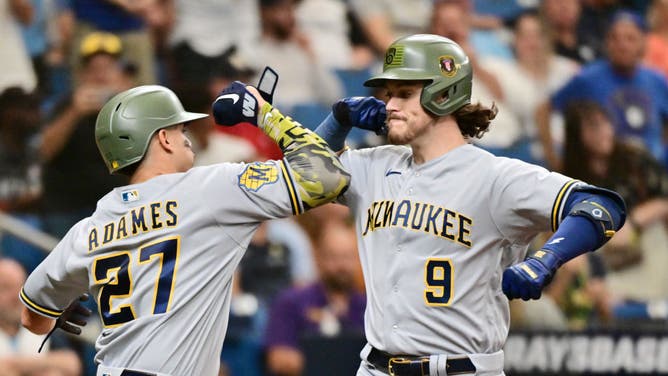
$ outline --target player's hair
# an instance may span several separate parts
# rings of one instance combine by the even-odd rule
[[[498,112],[498,109],[494,102],[490,107],[486,107],[479,102],[475,104],[468,104],[455,111],[452,115],[456,120],[461,133],[466,137],[474,138],[481,138],[489,129],[490,123],[496,116]]]

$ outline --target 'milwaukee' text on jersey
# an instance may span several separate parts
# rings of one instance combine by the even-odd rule
[[[368,231],[374,231],[381,228],[394,227],[400,227],[420,231],[434,235],[468,247],[472,247],[471,236],[471,231],[473,224],[473,220],[467,216],[444,207],[438,206],[432,204],[407,200],[396,202],[389,200],[374,201],[367,210],[367,218],[363,236],[367,235]]]
[[[178,206],[176,201],[172,200],[165,200],[151,203],[147,205],[133,208],[116,220],[105,224],[102,228],[93,227],[89,230],[88,237],[88,251],[91,252],[97,249],[101,245],[105,245],[118,240],[152,231],[176,226],[178,222],[178,215],[176,210]]]

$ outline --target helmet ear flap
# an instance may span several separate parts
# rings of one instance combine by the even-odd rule
[[[472,84],[470,77],[465,78],[447,87],[448,82],[444,80],[440,80],[426,85],[423,89],[421,96],[421,104],[427,111],[437,116],[445,116],[450,114],[465,105],[470,103]]]

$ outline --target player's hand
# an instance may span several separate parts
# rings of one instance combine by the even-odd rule
[[[233,126],[237,124],[246,122],[257,126],[257,119],[259,110],[262,106],[266,102],[255,88],[247,85],[239,81],[235,81],[222,91],[213,103],[212,107],[214,119],[218,125],[227,126]]]
[[[539,299],[542,293],[542,289],[550,283],[556,270],[561,263],[560,259],[552,252],[542,250],[536,252],[520,263],[512,266],[506,269],[503,274],[502,281],[502,289],[505,295],[510,299],[522,298],[522,300]]]
[[[341,125],[349,127],[355,127],[373,131],[377,134],[382,135],[387,133],[386,122],[386,114],[385,103],[373,97],[351,97],[341,99],[332,106],[332,110],[334,117]]]
[[[81,304],[89,299],[89,295],[85,293],[72,302],[63,312],[56,321],[55,328],[59,328],[67,332],[78,336],[82,331],[81,327],[86,326],[86,318],[92,314],[92,311]]]
[[[44,338],[38,350],[40,354],[47,341],[55,331],[55,330],[59,328],[69,333],[76,335],[80,335],[82,331],[81,327],[85,326],[87,323],[86,318],[92,314],[92,311],[80,304],[89,299],[89,295],[85,293],[71,303],[58,318],[54,326],[48,334]]]

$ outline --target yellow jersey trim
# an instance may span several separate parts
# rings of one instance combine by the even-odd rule
[[[52,309],[46,308],[36,303],[29,298],[25,293],[23,289],[20,292],[20,297],[23,302],[28,306],[39,313],[53,318],[57,318],[61,315],[63,311],[57,311]]]
[[[301,214],[300,207],[298,200],[296,188],[294,186],[291,177],[284,161],[280,161],[280,165],[281,169],[286,185],[290,199],[293,214],[297,215]]]
[[[578,180],[570,180],[562,186],[554,202],[552,209],[551,227],[553,232],[557,230],[560,218],[559,217],[559,213],[560,209],[563,204],[563,200],[569,190],[574,184],[578,182]]]

